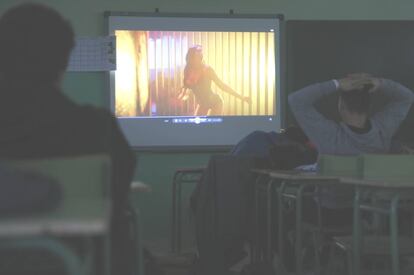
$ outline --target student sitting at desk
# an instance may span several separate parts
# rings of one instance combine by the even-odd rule
[[[362,153],[385,153],[389,150],[392,137],[406,116],[414,98],[413,93],[402,85],[390,80],[374,78],[364,74],[350,76],[339,80],[335,80],[314,84],[297,91],[289,96],[289,102],[291,109],[300,125],[310,139],[316,146],[320,154],[356,155]],[[339,93],[338,109],[342,121],[338,123],[325,117],[316,110],[315,103],[323,97],[335,93]],[[388,104],[381,110],[372,116],[369,115],[370,111],[371,97],[382,94],[389,98]]]
[[[407,88],[402,85],[391,80],[376,78],[366,74],[354,74],[342,79],[313,84],[289,95],[289,103],[292,111],[297,121],[316,148],[320,154],[355,155],[363,153],[389,153],[392,137],[406,116],[414,99],[413,93]],[[317,195],[317,200],[321,204],[322,218],[330,225],[350,225],[352,220],[352,189],[323,188]],[[315,103],[324,97],[335,93],[339,94],[338,109],[341,119],[339,123],[323,116],[315,107]],[[381,94],[389,99],[383,109],[370,116],[371,98]],[[307,212],[303,216],[308,220],[315,220],[316,207],[315,199],[305,200],[303,209]]]
[[[37,4],[23,4],[6,11],[0,20],[0,158],[7,159],[37,158],[91,154],[107,154],[111,160],[111,191],[113,203],[113,255],[118,256],[118,260],[126,259],[125,247],[119,240],[124,240],[128,228],[121,226],[126,224],[122,218],[135,166],[135,157],[119,128],[116,119],[106,110],[88,106],[80,106],[72,101],[62,93],[62,81],[74,43],[74,35],[71,25],[60,14],[50,8]],[[126,263],[116,262],[112,266],[123,267]],[[113,274],[122,274],[120,271]]]
[[[407,88],[400,84],[390,80],[375,78],[365,74],[355,74],[339,80],[333,80],[308,86],[290,95],[289,102],[291,109],[300,125],[320,154],[355,155],[363,153],[389,153],[391,142],[393,136],[406,116],[414,99],[413,93]],[[338,123],[325,117],[315,109],[315,103],[323,97],[335,93],[339,93],[338,110],[342,121]],[[322,199],[322,205],[331,208],[346,207],[350,206],[349,196],[338,197],[338,194],[328,194]],[[370,116],[371,97],[381,94],[388,98],[388,103],[378,112]]]

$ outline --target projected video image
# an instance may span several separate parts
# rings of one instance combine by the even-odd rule
[[[274,115],[275,111],[275,42],[273,32],[184,32],[162,31],[136,31],[116,30],[115,34],[117,38],[117,69],[115,73],[115,112],[118,117],[198,116],[255,116]]]

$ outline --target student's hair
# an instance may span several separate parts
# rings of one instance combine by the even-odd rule
[[[188,64],[195,54],[202,54],[203,50],[202,46],[200,45],[194,45],[194,46],[189,48],[186,55],[186,63]]]
[[[197,54],[202,54],[202,46],[200,45],[196,45],[194,46],[189,48],[186,55],[186,64],[184,70],[184,86],[187,87],[197,84],[200,79],[201,75],[200,73],[196,74],[195,75],[190,73],[193,69],[191,65],[190,64],[190,60]]]
[[[340,90],[340,97],[345,107],[348,111],[357,113],[362,114],[367,114],[370,112],[371,104],[371,96],[369,92],[369,90],[373,88],[373,86],[369,84],[368,85],[364,85],[363,87],[349,91],[344,92]]]
[[[74,46],[74,33],[69,22],[64,19],[58,12],[46,6],[32,3],[17,6],[6,11],[0,19],[0,73],[7,79],[17,80],[33,82],[52,82],[58,79],[59,75],[66,69],[71,50]]]

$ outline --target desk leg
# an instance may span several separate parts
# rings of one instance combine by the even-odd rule
[[[296,257],[296,273],[297,275],[301,275],[302,273],[302,196],[305,185],[301,185],[298,189],[297,191],[296,198],[296,234],[295,251]]]
[[[177,213],[177,200],[176,195],[177,183],[177,179],[179,176],[179,175],[177,172],[174,176],[173,180],[172,189],[172,215],[171,242],[171,249],[174,254],[176,251],[176,237],[177,233],[176,233]]]
[[[177,210],[177,226],[176,224],[177,232],[177,237],[176,250],[179,254],[181,252],[182,240],[182,212],[182,198],[181,200],[182,194],[182,182],[181,177],[179,181],[177,184],[178,184],[177,189],[177,204],[176,208]]]
[[[83,273],[81,274],[96,274],[95,254],[96,250],[96,239],[95,241],[91,238],[86,237],[85,239],[84,237],[85,255],[85,259],[83,265]]]
[[[142,240],[142,236],[141,219],[139,211],[133,207],[129,207],[133,218],[133,231],[135,236],[134,240],[135,242],[134,246],[135,250],[135,254],[134,267],[135,275],[143,275],[144,271],[143,264],[144,266],[143,257]]]
[[[360,203],[361,191],[359,187],[354,187],[356,188],[354,200],[353,212],[353,244],[352,248],[353,252],[353,274],[355,275],[359,275],[360,271],[360,264],[361,242],[361,235],[360,214]]]
[[[111,241],[110,237],[111,233],[109,231],[104,237],[103,235],[104,257],[104,273],[107,275],[111,274],[111,247],[110,243]]]
[[[272,181],[270,178],[267,184],[266,192],[267,194],[267,213],[267,238],[266,242],[267,248],[267,259],[270,264],[272,261],[272,194]]]
[[[278,247],[278,254],[281,266],[284,267],[284,236],[283,232],[284,228],[283,204],[283,196],[284,190],[286,186],[286,182],[284,181],[283,180],[279,188],[278,194]]]
[[[398,223],[398,210],[399,196],[397,193],[392,199],[391,203],[390,220],[391,247],[392,267],[393,275],[398,275],[400,274],[399,265],[399,256]]]
[[[259,186],[262,175],[258,175],[255,182],[254,189],[255,193],[254,194],[254,211],[255,209],[254,216],[254,239],[252,247],[252,251],[251,260],[252,263],[256,263],[260,260],[258,259],[259,241],[259,225],[260,221],[259,214]]]

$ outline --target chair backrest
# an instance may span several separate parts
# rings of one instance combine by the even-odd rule
[[[376,154],[367,154],[361,156],[362,170],[362,176],[364,179],[381,180],[392,180],[399,181],[414,180],[414,155],[405,155],[401,154],[397,155],[386,154],[382,155]]]
[[[360,157],[356,156],[350,156],[328,155],[319,155],[318,160],[318,173],[322,175],[336,176],[345,177],[361,177],[361,162]]]
[[[110,160],[108,156],[104,155],[83,155],[85,156],[65,157],[37,159],[13,160],[2,161],[5,165],[19,169],[36,172],[52,178],[56,180],[61,184],[64,198],[85,198],[109,196],[110,170]]]

